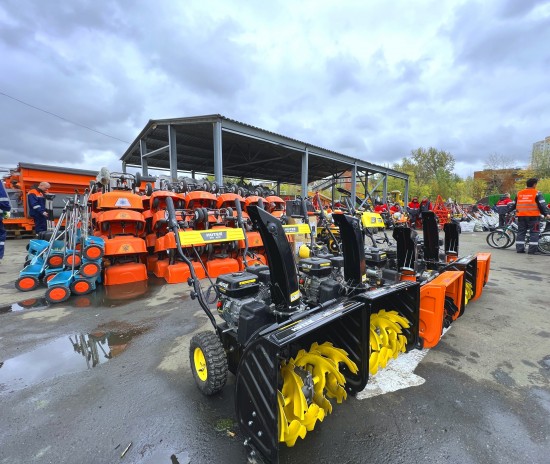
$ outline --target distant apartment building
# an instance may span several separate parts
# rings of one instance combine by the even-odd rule
[[[536,171],[544,172],[549,168],[550,164],[550,136],[547,136],[544,140],[536,142],[533,145],[531,160],[531,167]]]

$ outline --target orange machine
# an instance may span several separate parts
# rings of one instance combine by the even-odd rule
[[[459,310],[462,304],[464,281],[464,271],[446,271],[420,287],[420,310],[419,331],[420,335],[424,340],[424,348],[430,348],[438,344],[445,323],[446,311],[448,305],[454,305],[456,308],[451,317],[454,321],[459,315]]]
[[[474,295],[472,298],[473,301],[477,300],[481,295],[484,287],[488,281],[490,270],[491,253],[477,253],[477,265],[476,286],[476,290]]]
[[[3,177],[12,207],[11,218],[3,220],[9,236],[13,237],[27,235],[33,231],[34,223],[29,214],[28,210],[27,193],[41,182],[45,181],[52,185],[48,193],[57,195],[54,201],[54,219],[63,206],[63,198],[67,195],[73,195],[76,189],[82,192],[89,187],[91,180],[95,180],[97,171],[92,171],[53,166],[25,163],[19,163],[16,169],[10,169],[9,174]]]
[[[433,212],[434,212],[438,219],[439,227],[443,229],[443,225],[450,222],[450,210],[446,207],[441,195],[438,195],[435,204],[433,208]]]
[[[285,201],[281,198],[277,196],[269,196],[265,198],[266,210],[275,217],[280,218],[285,215]]]
[[[142,261],[147,252],[145,240],[145,220],[142,213],[143,207],[142,196],[136,194],[129,190],[115,190],[110,192],[94,194],[89,198],[92,208],[92,215],[96,230],[93,235],[104,237],[105,243],[105,250],[104,259],[105,265],[104,286],[115,285],[147,280],[147,270]]]

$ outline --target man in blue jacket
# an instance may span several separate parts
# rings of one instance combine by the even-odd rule
[[[50,188],[50,184],[46,182],[41,182],[37,187],[30,190],[27,195],[30,216],[34,219],[35,225],[35,231],[37,235],[41,232],[47,230],[47,223],[48,213],[45,206],[46,199],[45,195]]]
[[[9,212],[11,208],[10,202],[2,181],[0,181],[0,263],[4,256],[5,243],[6,237],[6,231],[3,223],[3,219],[9,216]]]

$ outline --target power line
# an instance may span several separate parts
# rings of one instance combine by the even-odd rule
[[[128,144],[131,142],[126,141],[110,135],[94,129],[90,127],[80,123],[73,121],[51,112],[35,106],[21,100],[5,93],[0,90],[0,95],[7,97],[22,104],[37,110],[58,118],[69,123],[76,125],[89,130],[96,133],[116,140]]]

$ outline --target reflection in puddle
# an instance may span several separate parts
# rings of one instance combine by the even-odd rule
[[[19,390],[45,380],[93,368],[123,352],[127,347],[131,339],[145,332],[149,327],[130,327],[119,324],[123,327],[113,328],[109,330],[97,330],[89,334],[82,333],[61,337],[38,347],[31,351],[4,361],[0,361],[0,392]]]
[[[134,282],[126,284],[111,286],[107,286],[99,285],[95,291],[86,295],[73,295],[67,301],[62,303],[65,306],[80,308],[95,306],[112,307],[121,306],[132,300],[145,296],[150,297],[161,285],[168,285],[165,280],[154,277],[150,277],[147,281]],[[43,297],[39,298],[32,298],[15,303],[11,305],[0,307],[0,314],[21,311],[27,309],[34,309],[41,310],[57,305],[52,305]]]
[[[11,305],[0,307],[0,314],[4,313],[20,311],[27,309],[46,309],[49,305],[45,298],[30,298]]]

